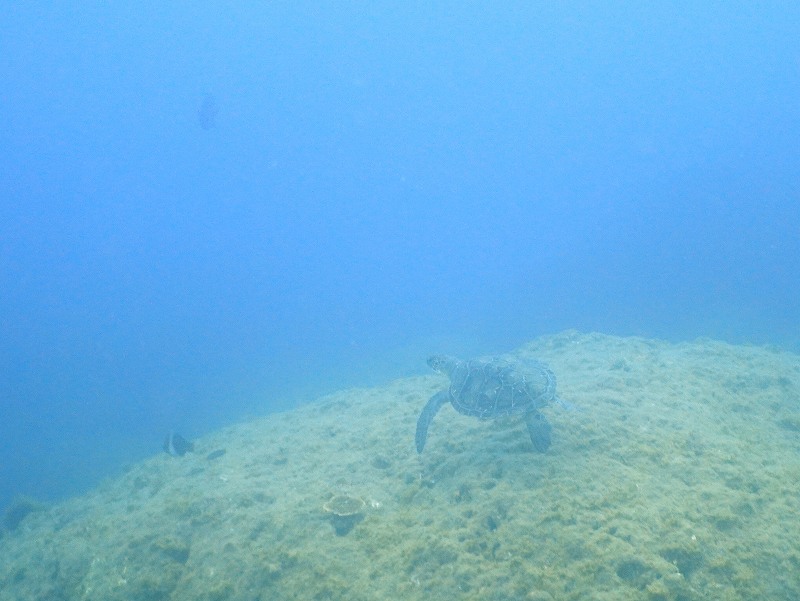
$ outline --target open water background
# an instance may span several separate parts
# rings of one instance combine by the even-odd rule
[[[795,3],[634,3],[288,2],[207,6],[181,1],[168,3],[20,4],[3,9],[0,59],[0,507],[20,493],[48,500],[79,493],[130,463],[159,451],[163,436],[174,429],[191,438],[252,415],[290,408],[324,392],[421,372],[428,353],[483,354],[505,351],[537,336],[570,328],[680,340],[702,336],[800,349],[800,37],[800,7]]]

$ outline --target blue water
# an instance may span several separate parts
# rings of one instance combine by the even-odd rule
[[[428,352],[485,354],[510,349],[536,336],[571,328],[681,340],[700,336],[800,348],[800,6],[796,3],[569,3],[498,2],[311,3],[300,1],[210,7],[203,3],[18,3],[3,9],[0,76],[0,507],[20,493],[48,500],[80,493],[134,461],[159,451],[163,436],[174,429],[191,438],[253,415],[282,410],[342,386],[367,385],[423,371]]]

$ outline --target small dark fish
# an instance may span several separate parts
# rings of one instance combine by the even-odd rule
[[[182,456],[194,450],[194,443],[187,440],[179,434],[175,433],[172,433],[166,437],[163,444],[163,450],[171,456]]]
[[[208,130],[214,127],[216,123],[216,119],[219,112],[219,108],[215,98],[211,95],[206,95],[203,99],[197,113],[199,125],[205,130]]]
[[[221,457],[226,454],[226,449],[217,449],[208,454],[206,457],[207,460],[213,460]]]

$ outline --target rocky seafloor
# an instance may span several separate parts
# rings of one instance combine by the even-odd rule
[[[545,360],[557,375],[559,395],[579,409],[544,408],[553,428],[553,444],[546,454],[535,453],[520,418],[480,422],[443,407],[432,424],[424,454],[414,451],[414,425],[424,402],[447,382],[440,374],[403,379],[378,388],[345,390],[300,408],[233,426],[197,440],[195,451],[183,457],[153,456],[84,496],[50,507],[15,508],[0,539],[0,601],[101,601],[433,600],[725,600],[800,599],[800,356],[779,349],[733,345],[707,340],[676,344],[653,340],[568,332],[535,340],[508,356]]]

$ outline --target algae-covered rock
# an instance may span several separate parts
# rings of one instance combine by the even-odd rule
[[[366,504],[364,500],[360,498],[344,494],[340,494],[332,497],[327,502],[323,504],[323,510],[328,513],[337,535],[343,536],[349,533],[356,524],[363,519],[363,514]]]
[[[365,507],[365,501],[360,498],[347,495],[336,495],[323,505],[323,509],[327,512],[337,517],[351,517],[360,514]]]
[[[520,358],[543,357],[562,377],[565,394],[585,411],[553,413],[554,445],[545,456],[535,455],[512,422],[483,423],[456,415],[439,423],[442,441],[420,457],[414,449],[414,427],[421,405],[440,388],[434,376],[409,377],[379,388],[344,391],[325,401],[242,423],[198,441],[199,452],[175,462],[159,454],[81,497],[46,507],[23,502],[0,514],[0,601],[266,601],[271,599],[344,601],[457,599],[461,601],[486,600],[704,601],[708,599],[800,599],[800,527],[796,518],[800,447],[796,399],[800,398],[800,357],[795,354],[702,341],[682,344],[571,333],[537,340],[516,353]],[[206,460],[207,451],[228,448],[225,458]],[[747,373],[747,386],[734,379]]]
[[[45,509],[46,505],[30,497],[22,496],[15,499],[6,509],[3,515],[2,522],[2,527],[10,532],[15,531],[26,517],[31,514]]]

